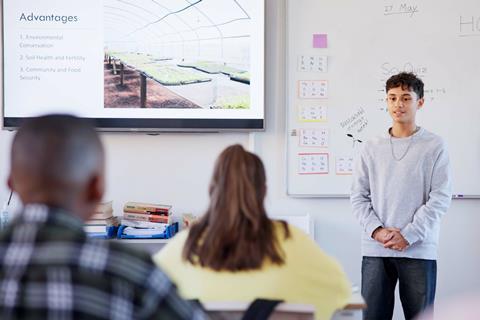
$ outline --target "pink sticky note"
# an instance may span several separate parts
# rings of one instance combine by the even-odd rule
[[[316,48],[327,48],[327,34],[313,34],[313,47]]]

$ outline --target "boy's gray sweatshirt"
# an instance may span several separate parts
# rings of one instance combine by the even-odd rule
[[[353,212],[363,228],[362,243],[362,255],[378,257],[403,257],[433,260],[437,258],[437,248],[440,226],[440,217],[446,213],[451,201],[451,180],[448,151],[442,138],[421,128],[413,135],[406,138],[391,138],[389,134],[369,141],[365,144],[356,161],[350,198],[353,208]],[[382,244],[374,240],[371,236],[374,230],[379,226],[386,227],[394,227],[400,229],[403,236],[410,244],[403,252],[384,248]]]

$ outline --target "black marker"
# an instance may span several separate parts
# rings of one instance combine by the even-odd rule
[[[7,202],[7,207],[10,203],[12,198],[13,192],[13,190],[11,190],[8,201]]]

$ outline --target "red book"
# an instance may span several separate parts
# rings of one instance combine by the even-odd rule
[[[127,219],[152,222],[162,223],[171,224],[171,217],[166,215],[156,215],[148,214],[132,213],[124,212],[123,216],[126,220]]]
[[[124,208],[124,212],[129,213],[147,214],[154,215],[162,215],[167,216],[171,213],[170,212],[158,211],[154,211],[138,209],[128,209]]]

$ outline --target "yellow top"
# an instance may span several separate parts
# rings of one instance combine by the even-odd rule
[[[188,235],[188,231],[183,231],[176,235],[161,251],[154,255],[153,259],[171,278],[177,285],[180,293],[184,298],[205,301],[237,301],[250,302],[257,298],[276,299],[294,303],[313,304],[316,309],[316,319],[330,319],[335,310],[341,308],[346,305],[351,294],[350,284],[340,265],[332,258],[325,254],[307,234],[295,227],[289,224],[290,238],[284,239],[283,225],[276,221],[276,234],[281,235],[279,243],[285,254],[285,263],[280,266],[265,262],[261,269],[252,271],[232,272],[224,271],[220,272],[194,265],[182,259],[182,250]]]

